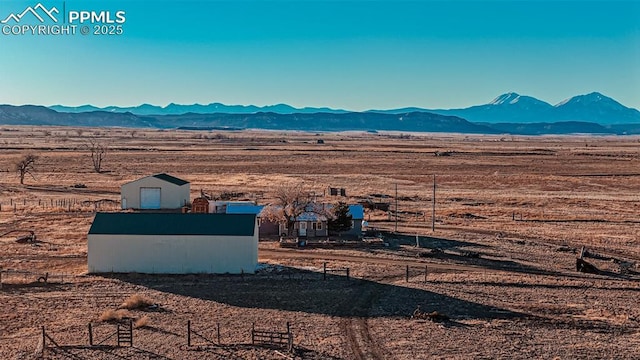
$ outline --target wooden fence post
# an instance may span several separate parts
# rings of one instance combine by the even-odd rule
[[[88,324],[89,338],[89,345],[92,346],[93,346],[93,341],[92,324],[90,323]]]
[[[288,351],[292,351],[293,347],[293,341],[291,332],[290,327],[290,323],[288,322],[286,322],[287,332],[287,345]]]
[[[188,320],[187,325],[187,343],[190,348],[191,345],[191,322],[192,321]]]
[[[218,321],[217,326],[217,341],[218,345],[221,345],[220,338],[220,324]]]
[[[327,263],[325,261],[323,264],[323,280],[326,280],[327,267]]]
[[[409,282],[409,265],[406,265],[405,280],[407,282]]]
[[[426,284],[427,280],[428,267],[426,264],[425,267],[424,281]]]
[[[46,338],[45,327],[43,326],[41,327],[42,333],[42,355],[44,355],[46,347]]]

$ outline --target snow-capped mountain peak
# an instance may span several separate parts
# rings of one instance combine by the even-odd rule
[[[520,100],[521,96],[518,94],[514,92],[510,92],[501,95],[497,97],[492,101],[488,104],[493,105],[514,104],[518,102]]]
[[[616,104],[620,105],[618,102],[598,92],[593,92],[588,94],[575,96],[567,99],[555,105],[555,107],[560,107],[569,104],[590,104],[597,103],[602,102],[600,103]]]
[[[518,108],[527,109],[538,108],[543,109],[547,109],[552,107],[551,105],[543,101],[537,99],[533,97],[519,94],[514,92],[510,92],[499,96],[489,103],[487,106],[506,107],[510,107],[514,106]]]

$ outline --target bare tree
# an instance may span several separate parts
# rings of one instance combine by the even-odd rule
[[[33,173],[35,170],[35,162],[38,157],[32,154],[28,154],[21,158],[15,165],[15,169],[18,173],[20,178],[20,184],[24,184],[24,179],[27,174],[31,175],[35,180]]]
[[[102,164],[105,158],[107,153],[108,147],[105,143],[95,138],[90,138],[87,143],[87,147],[90,152],[90,155],[95,172],[100,173],[102,170]]]
[[[308,191],[306,191],[301,183],[291,184],[281,185],[275,188],[275,192],[276,204],[268,206],[265,210],[264,215],[267,219],[284,224],[286,224],[288,237],[292,235],[295,222],[298,217],[307,211],[313,200]]]

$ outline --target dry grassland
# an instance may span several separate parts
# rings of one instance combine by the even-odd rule
[[[293,132],[207,132],[35,127],[2,127],[0,135],[0,235],[11,230],[34,230],[41,244],[16,243],[17,232],[0,237],[0,265],[4,269],[0,299],[0,359],[32,358],[40,352],[40,326],[64,349],[47,346],[43,356],[48,359],[281,359],[285,357],[311,359],[509,359],[640,358],[640,313],[636,302],[640,289],[638,236],[640,229],[640,139],[636,137],[509,137],[435,134],[313,134]],[[214,194],[241,192],[240,198],[269,204],[275,184],[300,182],[320,195],[329,186],[346,188],[350,202],[375,194],[388,194],[392,203],[398,186],[399,232],[411,235],[389,239],[392,247],[380,249],[281,249],[273,242],[261,242],[259,257],[265,268],[252,276],[151,276],[139,274],[86,275],[86,236],[95,209],[116,210],[120,184],[157,172],[166,172],[191,181],[192,198],[202,190]],[[115,330],[114,320],[127,314],[135,320],[134,348],[88,347],[87,323],[92,322],[99,341]],[[250,327],[282,330],[290,321],[296,353],[250,346]],[[85,146],[89,135],[110,145],[102,174],[94,173]],[[37,171],[20,186],[13,167],[17,159],[28,152],[38,156]],[[603,271],[598,275],[575,273],[575,257],[582,245],[593,254],[586,259]],[[445,324],[409,318],[418,304],[424,311],[437,311],[451,318]],[[379,211],[365,213],[372,226],[393,231],[396,219]],[[335,268],[350,267],[351,281],[337,274],[324,281],[320,272],[325,261]],[[186,321],[204,338],[193,338],[197,346],[186,346]],[[433,174],[437,179],[435,231],[431,231]],[[420,248],[413,247],[415,233],[420,236]],[[36,280],[48,272],[48,285]],[[221,330],[221,346],[217,346],[217,323]],[[410,282],[405,281],[406,265],[410,266]],[[424,283],[424,265],[430,270]],[[450,156],[433,156],[437,150]],[[124,306],[143,303],[158,306]]]

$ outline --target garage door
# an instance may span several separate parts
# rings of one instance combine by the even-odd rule
[[[146,188],[142,187],[144,188],[140,188],[140,209],[160,209],[161,203],[161,188]]]

